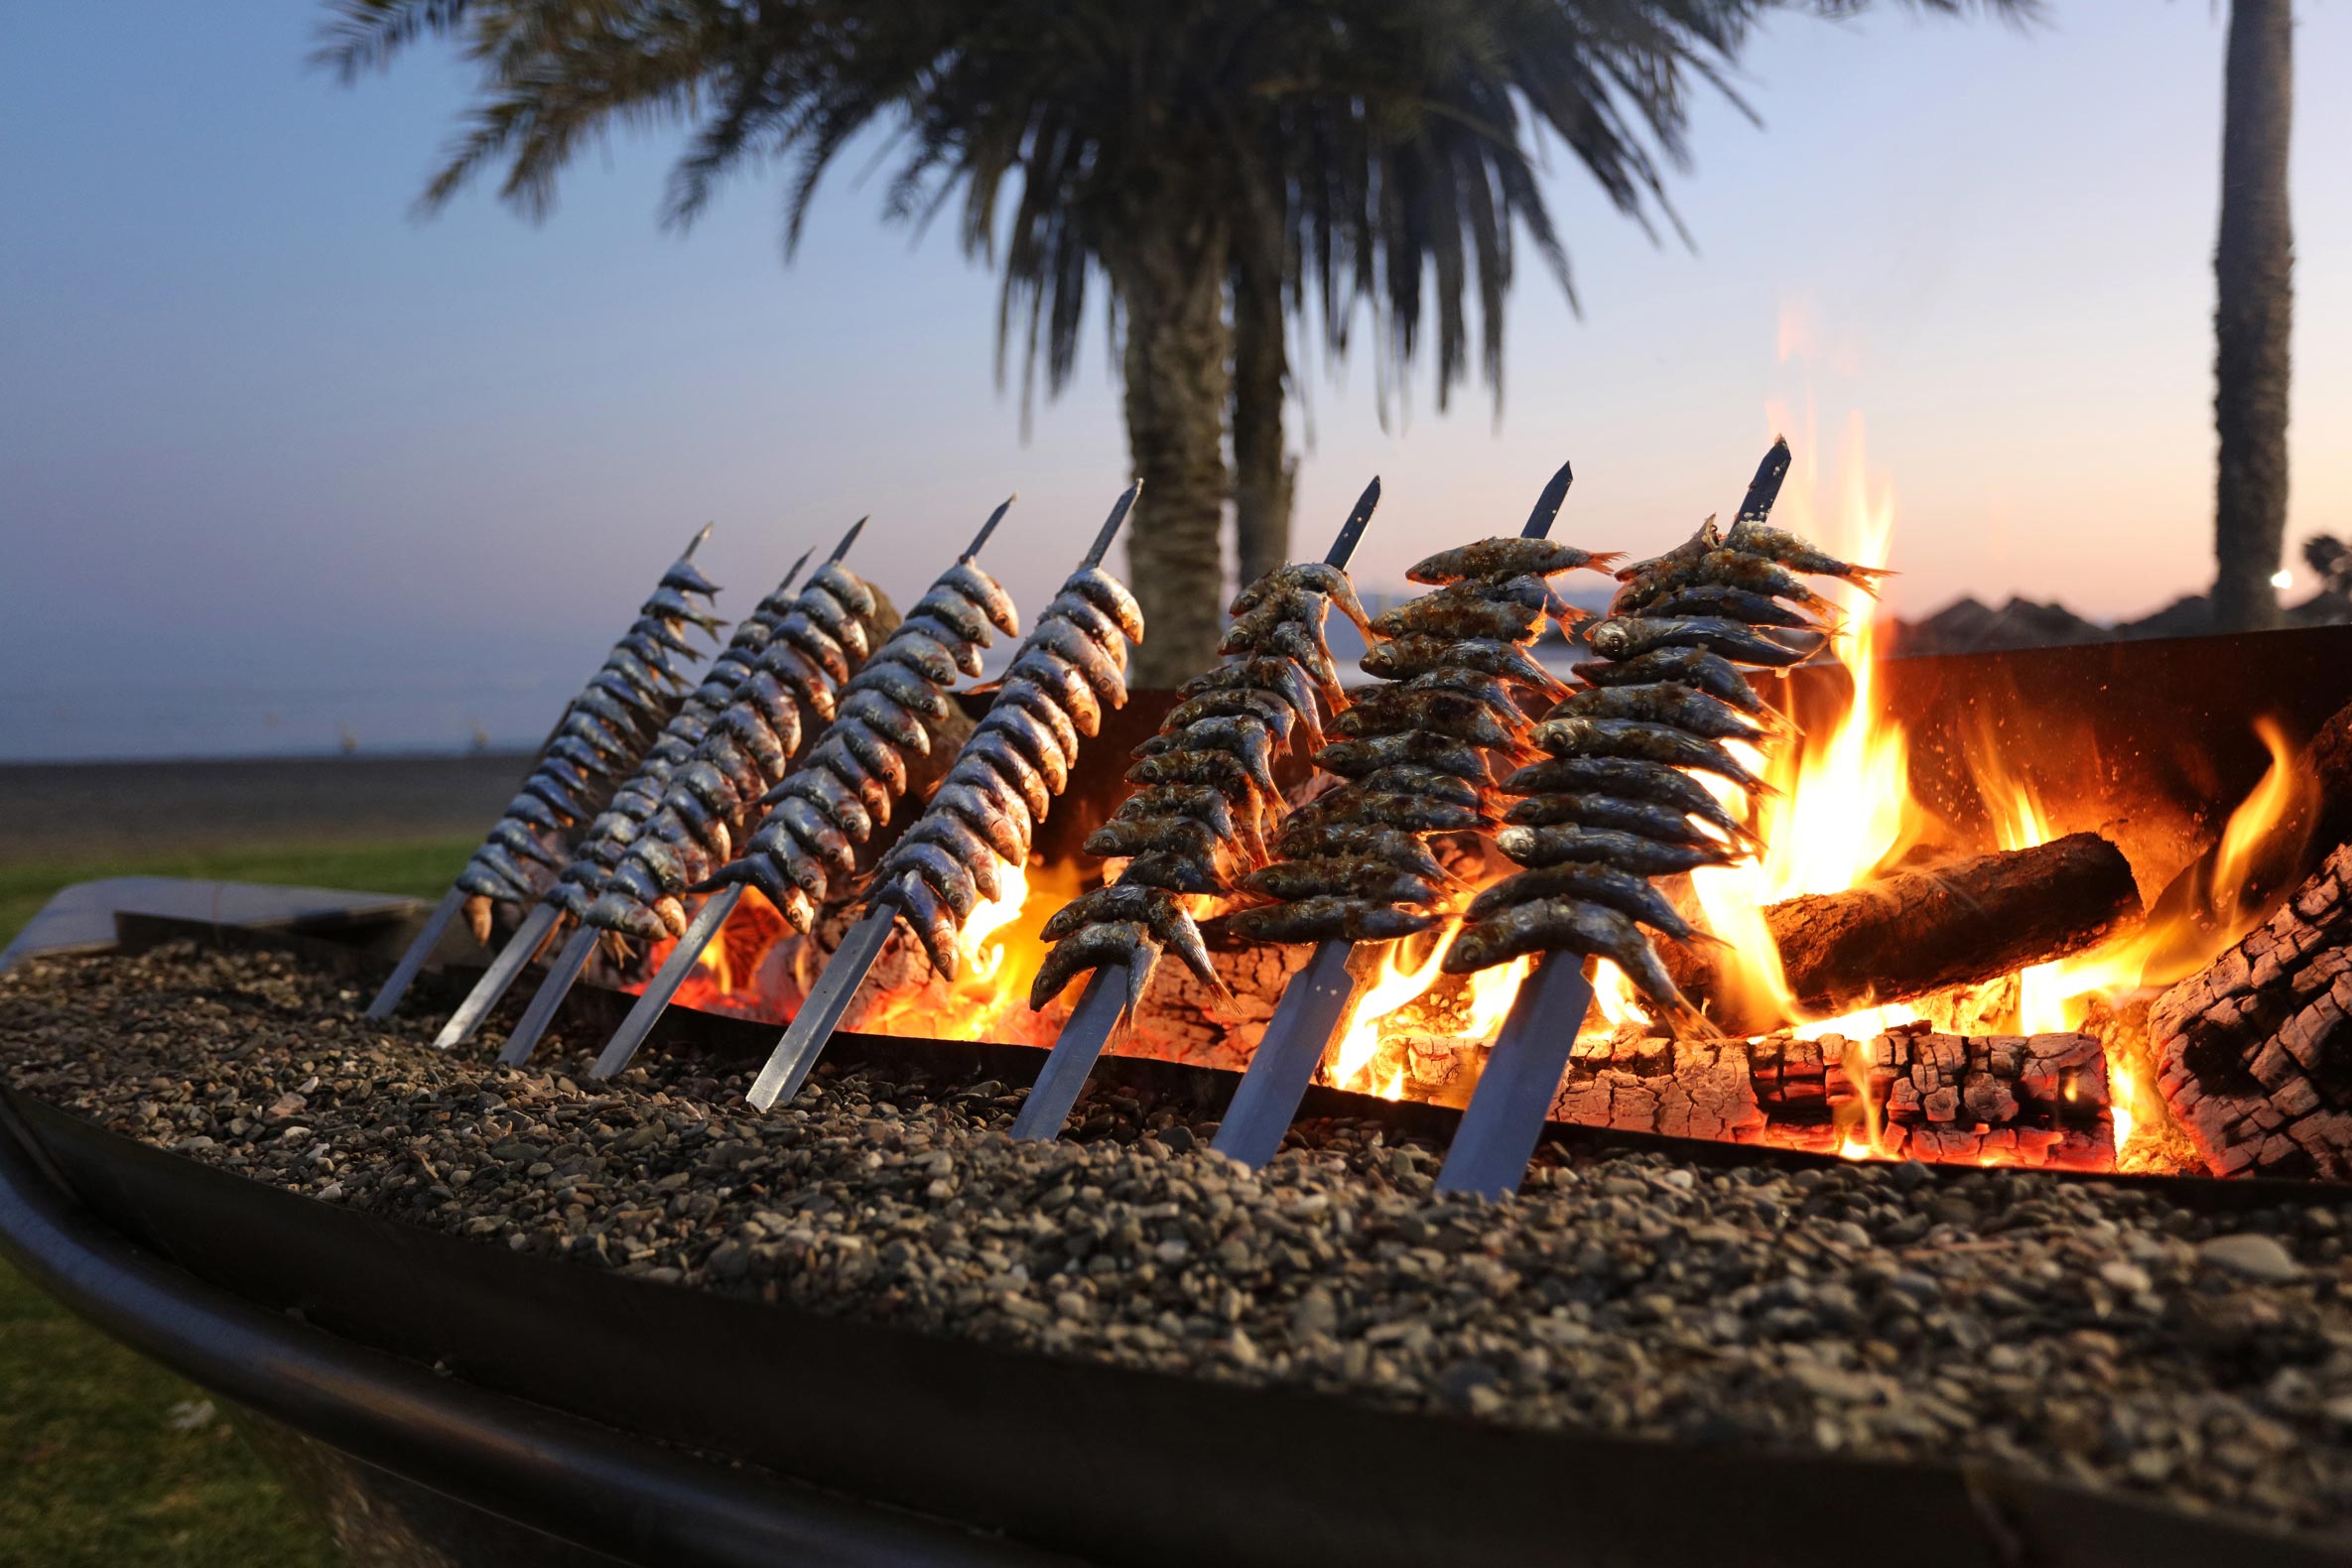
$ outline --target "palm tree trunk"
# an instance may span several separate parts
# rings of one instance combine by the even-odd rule
[[[2287,450],[2292,246],[2287,180],[2291,103],[2291,0],[2234,0],[2227,47],[2222,203],[2216,256],[2216,422],[2218,438],[2215,619],[2221,630],[2240,630],[2278,624],[2281,612],[2271,579],[2281,566],[2288,482]]]
[[[1223,621],[1222,521],[1230,484],[1222,438],[1229,397],[1228,357],[1231,341],[1224,311],[1228,232],[1216,218],[1183,211],[1184,202],[1162,201],[1135,215],[1105,254],[1124,317],[1124,408],[1133,466],[1145,489],[1126,534],[1131,587],[1145,614],[1148,636],[1136,655],[1130,679],[1137,687],[1173,687],[1215,665]]]
[[[1240,583],[1246,585],[1288,562],[1294,465],[1285,449],[1283,420],[1287,375],[1285,329],[1280,278],[1239,253],[1233,275],[1234,381],[1233,424],[1237,551]]]

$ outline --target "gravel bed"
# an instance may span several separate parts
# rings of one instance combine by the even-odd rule
[[[130,1136],[296,1191],[507,1246],[668,1281],[1061,1354],[1248,1382],[1277,1382],[1508,1423],[1892,1456],[1986,1458],[2011,1467],[2342,1536],[2352,1522],[2352,1212],[2328,1205],[2203,1216],[2147,1189],[2004,1171],[1933,1172],[1918,1164],[1714,1170],[1660,1155],[1551,1151],[1520,1197],[1503,1204],[1431,1197],[1437,1151],[1362,1121],[1309,1124],[1263,1174],[1206,1151],[1211,1125],[1123,1093],[1081,1104],[1079,1141],[1018,1145],[1003,1135],[1021,1097],[1000,1085],[821,1072],[795,1104],[760,1116],[740,1101],[746,1076],[657,1060],[606,1086],[587,1083],[585,1045],[550,1037],[537,1072],[495,1067],[496,1033],[454,1055],[429,1048],[439,1016],[362,1021],[364,990],[284,957],[177,948],[140,957],[38,961],[0,979],[0,1069],[13,1084]]]

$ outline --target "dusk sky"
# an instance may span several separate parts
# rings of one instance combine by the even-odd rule
[[[683,238],[654,222],[675,137],[618,141],[572,172],[552,219],[533,227],[477,190],[429,222],[409,214],[469,82],[440,46],[348,90],[305,63],[322,13],[313,0],[16,6],[0,67],[0,759],[330,750],[342,725],[369,751],[535,741],[679,545],[707,519],[719,525],[702,559],[738,613],[805,548],[873,513],[853,565],[910,598],[1005,492],[1023,496],[985,562],[1033,611],[1125,482],[1128,457],[1098,323],[1071,392],[1038,408],[1031,437],[993,379],[994,280],[959,254],[950,224],[921,239],[883,223],[857,148],[841,163],[791,267],[780,264],[779,180],[743,179]],[[2210,580],[2212,281],[2225,7],[2188,0],[2051,0],[2038,27],[1923,20],[1894,9],[1855,25],[1781,20],[1751,51],[1743,89],[1764,123],[1702,98],[1692,136],[1697,168],[1671,188],[1696,251],[1622,221],[1556,146],[1550,180],[1585,309],[1580,321],[1530,255],[1511,303],[1503,410],[1473,383],[1440,415],[1425,380],[1382,428],[1368,343],[1336,376],[1312,359],[1297,527],[1313,552],[1373,471],[1387,498],[1357,563],[1367,589],[1394,588],[1412,558],[1479,533],[1510,531],[1563,456],[1579,475],[1558,533],[1590,548],[1655,553],[1736,500],[1781,410],[1822,476],[1824,533],[1836,538],[1833,477],[1862,417],[1871,478],[1894,496],[1897,610],[2021,593],[2105,617],[2143,613]],[[2352,533],[2352,3],[2300,5],[2293,193],[2297,258],[2290,557],[2312,532]]]

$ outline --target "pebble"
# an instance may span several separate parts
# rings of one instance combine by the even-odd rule
[[[2282,1243],[2272,1237],[2258,1234],[2236,1234],[2217,1237],[2202,1242],[2198,1248],[2199,1255],[2207,1262],[2253,1280],[2274,1283],[2292,1281],[2301,1276],[2302,1268]]]
[[[1668,1152],[1547,1147],[1519,1197],[1500,1204],[1432,1194],[1442,1150],[1377,1119],[1304,1121],[1268,1168],[1252,1172],[1207,1149],[1215,1124],[1140,1088],[1099,1084],[1078,1105],[1073,1139],[1017,1144],[1006,1133],[1024,1092],[984,1079],[824,1064],[797,1101],[762,1116],[745,1106],[742,1067],[651,1053],[611,1083],[586,1077],[595,1040],[548,1039],[526,1072],[496,1067],[497,1021],[467,1050],[432,1049],[441,1016],[420,1007],[382,1024],[358,1016],[371,988],[277,956],[171,948],[140,956],[38,960],[0,977],[0,1076],[120,1134],[318,1199],[583,1266],[1040,1353],[1241,1383],[1277,1383],[1384,1408],[1632,1437],[1979,1464],[2319,1531],[2352,1532],[2352,1290],[2343,1206],[2319,1202],[2214,1217],[2152,1185],[1899,1164],[1825,1168],[1685,1161]]]

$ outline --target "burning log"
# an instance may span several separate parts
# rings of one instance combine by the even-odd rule
[[[2115,1147],[2104,1053],[2097,1038],[2084,1034],[1959,1036],[1908,1026],[1861,1042],[1830,1033],[1810,1042],[1779,1033],[1755,1042],[1678,1040],[1621,1033],[1613,1038],[1579,1040],[1552,1106],[1552,1119],[1588,1125],[1835,1153],[1845,1149],[1926,1162],[2014,1164],[2102,1171],[2114,1168]]]
[[[2352,844],[2337,849],[2273,916],[2200,972],[2171,988],[2150,1009],[2149,1026],[2158,1072],[2157,1087],[2172,1113],[2214,1174],[2352,1177]]]
[[[2317,784],[2318,804],[2314,832],[2320,845],[2352,842],[2352,704],[2338,711],[2314,735],[2308,753],[2310,767]]]
[[[1989,980],[2092,947],[2138,919],[2142,908],[2129,863],[2113,845],[2093,833],[2077,833],[2030,849],[1993,852],[1945,863],[1932,871],[1906,871],[1836,893],[1801,896],[1766,907],[1764,920],[1777,946],[1790,994],[1808,1013],[1820,1017]],[[1786,1022],[1764,998],[1730,994],[1727,985],[1699,986],[1712,997],[1711,1017],[1728,1034],[1754,1034]]]

